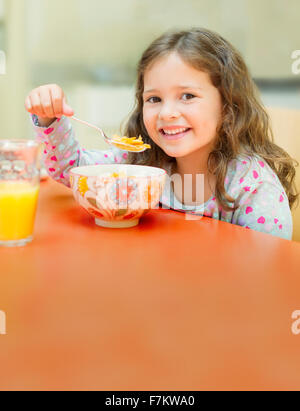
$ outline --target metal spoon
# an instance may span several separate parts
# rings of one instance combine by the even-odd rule
[[[127,151],[137,152],[140,153],[146,150],[148,148],[142,148],[139,150],[132,150],[132,145],[124,143],[117,142],[112,139],[108,138],[102,129],[98,127],[83,120],[79,119],[76,117],[73,116],[70,118],[81,123],[88,126],[93,128],[100,132],[102,136],[107,143],[111,145],[116,146],[122,150]],[[118,147],[120,146],[124,146],[124,148]]]

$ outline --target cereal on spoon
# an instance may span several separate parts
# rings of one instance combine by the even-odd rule
[[[128,151],[137,152],[141,151],[142,150],[149,149],[152,147],[148,144],[144,143],[141,136],[137,137],[139,138],[133,137],[126,137],[128,136],[121,137],[117,135],[113,135],[112,140],[115,146],[119,148],[124,149],[124,147],[128,147],[125,145],[129,145],[132,146],[127,148]]]

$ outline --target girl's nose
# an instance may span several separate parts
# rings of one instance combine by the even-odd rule
[[[159,117],[160,119],[165,121],[170,120],[177,118],[179,118],[181,114],[180,113],[177,108],[175,104],[167,103],[165,103],[161,108],[159,115]]]

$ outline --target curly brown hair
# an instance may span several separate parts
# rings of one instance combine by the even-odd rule
[[[291,209],[299,195],[294,181],[296,173],[294,163],[299,166],[297,160],[291,158],[287,152],[275,144],[268,114],[261,103],[258,90],[240,53],[227,41],[215,32],[201,28],[194,28],[188,31],[173,31],[165,33],[153,42],[143,54],[138,65],[137,76],[135,107],[124,129],[124,135],[131,136],[142,136],[144,141],[152,146],[152,149],[139,154],[129,153],[126,163],[162,167],[168,163],[174,165],[176,159],[167,155],[161,148],[152,141],[148,134],[143,121],[143,106],[144,76],[147,69],[154,61],[173,52],[178,53],[181,58],[193,67],[209,74],[213,84],[219,91],[222,98],[223,106],[222,121],[217,131],[217,136],[214,148],[209,154],[207,166],[209,172],[215,175],[216,181],[215,197],[218,203],[225,211],[235,211],[238,207],[232,207],[226,202],[233,203],[234,199],[226,193],[224,183],[229,162],[241,154],[250,156],[257,155],[264,159],[277,175],[283,186],[288,198]]]

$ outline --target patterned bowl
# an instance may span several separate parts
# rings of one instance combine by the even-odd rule
[[[75,200],[95,218],[96,224],[103,227],[118,228],[126,228],[138,225],[139,219],[151,209],[156,207],[163,192],[166,180],[166,172],[164,169],[148,166],[121,164],[112,164],[108,165],[91,165],[72,168],[70,174],[70,182]]]

